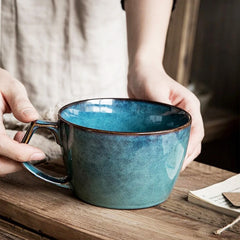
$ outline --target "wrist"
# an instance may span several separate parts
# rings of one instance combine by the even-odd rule
[[[128,70],[130,71],[134,71],[144,69],[158,69],[158,71],[165,71],[163,66],[163,62],[161,56],[158,55],[153,53],[147,52],[138,52],[133,56],[129,58],[129,63]]]

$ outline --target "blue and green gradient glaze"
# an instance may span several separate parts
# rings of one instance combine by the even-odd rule
[[[23,139],[22,143],[28,143],[35,131],[39,128],[46,128],[52,132],[63,150],[63,157],[67,170],[68,176],[58,178],[48,175],[27,162],[22,164],[33,174],[44,180],[62,187],[72,189],[77,197],[86,202],[99,206],[120,209],[133,209],[149,207],[159,204],[167,199],[179,174],[186,153],[190,132],[191,118],[189,114],[181,109],[165,104],[138,100],[122,99],[93,99],[72,103],[60,109],[58,122],[48,122],[38,120],[32,123]]]
[[[86,202],[99,206],[121,209],[132,209],[149,207],[161,203],[167,199],[179,174],[186,152],[190,131],[191,118],[188,113],[178,108],[168,105],[152,102],[122,99],[94,99],[79,102],[68,105],[61,109],[59,113],[59,122],[60,136],[62,143],[65,163],[67,167],[71,186],[76,196]]]

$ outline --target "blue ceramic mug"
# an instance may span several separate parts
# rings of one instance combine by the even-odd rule
[[[28,162],[23,163],[28,170],[39,178],[57,185],[71,189],[79,199],[94,205],[110,208],[123,209],[135,209],[153,206],[165,201],[168,197],[180,172],[187,148],[190,132],[191,118],[189,114],[180,108],[165,104],[140,100],[122,99],[91,99],[72,103],[61,108],[58,114],[58,122],[47,122],[38,120],[32,123],[22,142],[28,143],[33,133],[39,128],[47,128],[54,134],[57,142],[62,148],[64,162],[67,169],[67,176],[60,178],[50,176],[36,168]]]

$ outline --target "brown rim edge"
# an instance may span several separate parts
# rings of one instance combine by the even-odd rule
[[[116,135],[129,135],[133,136],[152,135],[161,135],[173,132],[176,132],[186,128],[190,126],[192,122],[192,118],[190,114],[186,111],[181,108],[168,104],[160,102],[145,100],[140,99],[124,98],[92,98],[90,99],[86,99],[73,102],[63,106],[58,112],[58,119],[68,124],[85,131],[92,132],[109,134]],[[175,108],[181,111],[185,112],[189,119],[189,121],[185,124],[176,128],[165,130],[149,132],[124,132],[112,131],[102,130],[81,126],[70,122],[61,117],[61,112],[70,106],[85,102],[91,101],[95,101],[93,100],[113,100],[134,101],[143,102],[161,105],[165,105],[166,106]]]

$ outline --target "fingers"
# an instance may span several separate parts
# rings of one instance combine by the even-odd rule
[[[171,93],[171,97],[173,104],[181,108],[190,113],[192,120],[189,142],[186,157],[183,165],[182,170],[185,169],[188,164],[192,161],[200,154],[201,150],[201,143],[203,139],[204,135],[204,129],[203,122],[200,110],[200,103],[197,97],[191,92],[189,90],[178,84],[174,88]]]
[[[25,134],[24,132],[20,131],[16,133],[14,137],[14,140],[20,143],[22,140]]]
[[[191,163],[201,152],[201,143],[204,136],[204,131],[202,126],[202,122],[200,122],[196,120],[196,124],[193,123],[192,126],[191,130],[190,135],[189,143],[185,159],[182,168],[182,172],[187,166],[187,165]]]
[[[46,157],[44,153],[40,150],[36,148],[26,144],[20,143],[24,135],[24,133],[23,132],[19,132],[15,135],[14,140],[10,139],[7,135],[1,134],[0,137],[1,140],[0,145],[0,176],[3,176],[10,173],[18,171],[22,169],[22,165],[21,162],[24,162],[32,160],[40,160],[45,158]]]
[[[20,143],[14,140],[10,139],[7,135],[1,134],[0,137],[1,141],[0,142],[0,155],[13,160],[20,162],[24,162],[32,160],[40,160],[44,158],[45,158],[45,154],[39,149],[26,144]]]
[[[39,116],[37,112],[31,103],[28,98],[27,93],[23,85],[18,81],[9,77],[8,78],[1,86],[1,90],[3,95],[6,101],[14,115],[19,121],[25,122],[29,122],[37,119]]]
[[[192,161],[198,156],[201,150],[201,143],[204,135],[204,131],[203,122],[200,110],[200,103],[197,97],[190,91],[167,75],[166,72],[155,68],[145,68],[142,66],[137,71],[130,69],[128,76],[128,90],[129,96],[139,98],[171,104],[175,106],[179,107],[190,113],[192,120],[190,136],[186,157],[183,167],[184,168]]]
[[[189,142],[187,153],[187,156],[185,162],[186,166],[198,156],[201,152],[201,143],[204,137],[204,129],[203,122],[200,111],[200,104],[198,110],[196,106],[194,109],[194,105],[190,110],[190,114],[192,115],[192,123]]]
[[[0,175],[6,174],[21,169],[21,164],[19,163],[31,160],[40,160],[45,158],[45,154],[40,150],[31,146],[19,142],[22,138],[22,134],[18,133],[15,138],[15,140],[10,139],[5,132],[5,128],[3,122],[3,114],[5,113],[12,112],[17,119],[23,122],[29,122],[38,119],[38,114],[28,98],[27,93],[23,85],[17,80],[12,78],[8,72],[2,69],[0,69],[0,129]]]
[[[186,157],[183,164],[181,171],[184,171],[187,166],[200,154],[201,150],[201,144],[199,144],[194,150],[194,151],[189,154],[187,152]]]
[[[20,163],[7,158],[1,157],[0,158],[0,176],[3,176],[10,173],[16,172],[22,169],[22,164],[20,164]]]
[[[5,134],[5,128],[3,122],[3,116],[1,112],[0,113],[0,134]]]

